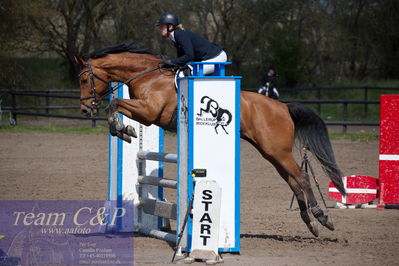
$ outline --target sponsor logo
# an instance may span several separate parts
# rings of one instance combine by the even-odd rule
[[[213,126],[215,130],[216,134],[219,134],[217,129],[219,126],[223,129],[226,134],[229,134],[226,129],[232,121],[232,115],[230,111],[219,106],[218,102],[212,99],[208,96],[203,96],[200,101],[202,105],[196,119],[196,125],[207,126]]]

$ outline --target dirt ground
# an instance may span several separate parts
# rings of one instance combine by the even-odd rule
[[[224,265],[399,265],[399,210],[351,209],[328,209],[328,213],[334,220],[336,231],[330,231],[320,225],[320,237],[314,238],[301,219],[298,211],[288,210],[292,194],[285,182],[279,177],[273,167],[261,157],[255,149],[246,142],[241,141],[241,255],[224,254]],[[107,173],[108,139],[106,135],[82,135],[54,133],[0,133],[0,200],[51,200],[64,199],[77,200],[92,199],[105,200],[107,196]],[[361,174],[378,177],[378,142],[353,142],[340,140],[333,143],[338,162],[346,175]],[[171,247],[163,241],[145,237],[135,237],[135,265],[169,265],[173,252]],[[333,201],[328,199],[327,190],[328,181],[315,161],[311,158],[328,205],[333,205]],[[175,152],[176,144],[174,137],[166,136],[166,151]],[[177,171],[168,165],[165,176],[170,177]],[[318,196],[321,207],[322,202]]]

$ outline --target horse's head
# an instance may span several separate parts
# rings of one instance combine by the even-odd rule
[[[98,111],[100,102],[105,91],[107,90],[109,81],[106,72],[100,69],[95,67],[90,59],[86,60],[82,58],[75,57],[75,62],[79,65],[80,69],[79,77],[80,89],[80,108],[83,114],[89,117],[95,115]]]

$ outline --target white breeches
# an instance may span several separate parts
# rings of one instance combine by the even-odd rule
[[[213,58],[207,60],[201,61],[204,62],[227,62],[227,54],[223,50],[219,55]],[[203,67],[204,71],[204,75],[209,75],[214,73],[214,65],[210,64],[212,65],[205,64]],[[184,75],[183,71],[179,71],[177,76],[180,77],[184,77]],[[192,72],[192,68],[189,64],[188,66],[191,70]]]
[[[227,60],[227,55],[224,50],[219,55],[213,58],[207,60],[201,61],[204,62],[226,62]],[[214,65],[204,65],[204,75],[214,74]]]

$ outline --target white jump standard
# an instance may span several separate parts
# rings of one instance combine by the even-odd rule
[[[199,194],[194,195],[193,217],[189,216],[181,241],[181,250],[193,254],[195,258],[212,259],[206,256],[201,257],[201,250],[209,244],[216,252],[240,252],[240,88],[240,77],[225,76],[225,63],[215,63],[215,76],[203,76],[203,63],[193,63],[193,76],[178,78],[178,120],[178,154],[163,154],[163,131],[156,126],[146,127],[121,115],[125,125],[131,125],[138,130],[138,139],[133,139],[131,144],[110,136],[109,171],[109,200],[119,201],[134,200],[134,217],[120,221],[115,228],[119,231],[140,232],[177,244],[177,237],[181,232],[183,224],[194,190],[194,181],[192,175],[193,169],[206,169],[207,173],[198,184]],[[177,163],[178,173],[177,180],[163,178],[163,163]],[[163,188],[177,189],[176,204],[163,201]],[[164,219],[176,219],[176,234],[161,231]],[[115,96],[128,99],[128,90],[125,85]],[[197,214],[201,208],[205,213]]]
[[[241,77],[225,76],[225,65],[230,63],[193,63],[193,76],[178,78],[178,149],[179,163],[178,174],[181,190],[188,193],[178,193],[178,218],[177,223],[178,233],[181,227],[189,198],[193,191],[193,184],[191,174],[191,170],[203,168],[207,170],[206,180],[214,180],[221,189],[221,204],[219,241],[217,245],[220,252],[240,252],[240,133],[240,85]],[[193,226],[201,226],[193,224],[190,217],[187,229],[187,241],[182,241],[182,249],[188,252],[192,251],[192,242]],[[203,76],[203,68],[205,64],[215,64],[215,76]]]

